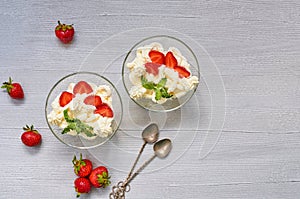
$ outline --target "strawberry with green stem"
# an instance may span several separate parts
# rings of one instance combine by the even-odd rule
[[[23,130],[25,130],[26,131],[22,134],[21,139],[21,141],[27,146],[32,147],[38,145],[41,141],[42,137],[36,129],[35,130],[33,125],[30,126],[30,128],[27,124],[24,128],[23,126]]]
[[[74,172],[77,176],[82,177],[86,177],[91,173],[92,169],[93,165],[92,167],[92,162],[90,160],[86,159],[82,159],[82,154],[80,154],[80,157],[78,161],[77,158],[74,154],[74,157],[72,161],[74,169]]]
[[[74,184],[75,190],[77,193],[76,197],[78,198],[83,193],[89,193],[91,189],[91,184],[89,180],[86,178],[80,177],[76,179],[75,178]]]
[[[1,87],[1,88],[6,89],[6,90],[10,96],[11,97],[15,99],[22,99],[24,98],[24,94],[22,86],[18,83],[12,81],[11,77],[9,77],[9,81],[8,82],[4,82],[2,86]]]
[[[73,26],[74,25],[71,25],[61,24],[59,20],[58,23],[57,27],[56,25],[55,31],[56,37],[60,39],[64,44],[66,44],[72,41],[73,39],[74,34],[75,32]]]
[[[98,166],[100,167],[94,168],[89,177],[89,179],[92,185],[97,188],[103,187],[104,188],[109,185],[110,185],[110,176],[109,176],[107,168],[103,166]]]

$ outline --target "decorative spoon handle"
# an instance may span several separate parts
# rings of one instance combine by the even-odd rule
[[[143,163],[141,167],[134,173],[125,180],[125,182],[121,181],[115,186],[112,187],[112,191],[109,196],[110,199],[125,199],[125,192],[129,192],[130,191],[130,187],[129,183],[147,166],[156,156],[156,154],[153,155],[153,156]],[[133,167],[135,167],[136,164],[135,163]],[[131,172],[132,174],[132,171]]]
[[[135,161],[127,177],[125,181],[126,181],[130,178],[135,167],[137,163],[140,158],[143,151],[147,143],[148,142],[144,142],[144,143],[140,149],[139,153],[136,159],[135,160]]]
[[[118,184],[112,187],[112,191],[109,196],[110,199],[125,199],[125,192],[129,192],[130,191],[130,187],[129,185],[125,185],[123,181],[119,181],[121,182],[118,182]]]
[[[156,156],[156,154],[153,155],[153,156],[143,163],[141,167],[134,173],[133,172],[132,176],[127,179],[124,183],[124,187],[126,187],[139,173],[153,160]]]

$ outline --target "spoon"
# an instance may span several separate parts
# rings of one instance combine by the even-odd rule
[[[159,134],[159,130],[157,124],[153,123],[152,123],[146,127],[143,131],[142,133],[142,137],[144,141],[144,142],[134,163],[129,173],[127,178],[125,179],[128,180],[130,178],[133,171],[147,143],[151,144],[156,142],[158,139]]]
[[[167,138],[165,139],[163,139],[155,143],[153,147],[154,153],[154,155],[146,161],[143,164],[130,178],[126,180],[123,186],[126,187],[127,183],[128,184],[142,171],[155,157],[164,158],[170,153],[172,146],[171,140]]]
[[[156,156],[160,158],[162,158],[166,157],[169,153],[172,147],[172,144],[170,139],[164,139],[155,143],[153,147],[154,153],[154,155],[146,161],[143,164],[131,177],[127,178],[124,182],[122,181],[120,181],[117,185],[112,187],[112,191],[109,196],[110,199],[125,199],[125,192],[129,192],[130,190],[130,188],[129,183],[146,167]]]

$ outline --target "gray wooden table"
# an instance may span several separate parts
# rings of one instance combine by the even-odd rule
[[[144,1],[40,1],[14,1],[2,0],[0,8],[0,81],[5,82],[10,75],[14,80],[22,83],[25,93],[25,99],[21,101],[12,100],[4,91],[0,93],[0,169],[0,198],[75,198],[73,183],[75,176],[72,171],[72,158],[74,154],[82,153],[93,161],[95,165],[106,165],[110,170],[112,185],[125,178],[142,142],[140,135],[142,129],[150,122],[157,122],[161,130],[161,137],[170,137],[174,142],[173,151],[166,160],[157,159],[138,176],[131,184],[131,190],[125,198],[300,198],[300,192],[300,10],[299,0],[281,1]],[[143,110],[128,99],[121,81],[121,72],[122,62],[128,49],[140,39],[153,34],[166,34],[175,36],[187,42],[196,52],[201,66],[201,79],[199,88],[191,100],[182,109],[166,114],[159,114]],[[120,129],[111,141],[93,150],[75,150],[59,142],[48,129],[44,113],[45,100],[49,91],[55,82],[65,75],[82,70],[92,71],[106,76],[116,85],[123,97],[124,107],[124,116]],[[25,124],[34,124],[43,136],[43,143],[37,148],[26,148],[20,141],[22,128]],[[70,45],[62,45],[53,34],[57,20],[74,24],[76,34],[74,42]],[[93,189],[89,195],[82,195],[81,198],[107,198],[111,187],[104,189]],[[147,147],[142,159],[146,159],[152,154],[151,147]],[[95,64],[97,57],[101,60]]]

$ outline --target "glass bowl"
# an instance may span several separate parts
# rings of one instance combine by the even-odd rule
[[[194,94],[198,86],[200,76],[199,65],[196,57],[191,48],[182,41],[176,38],[170,36],[162,35],[157,36],[149,37],[142,40],[135,44],[129,51],[127,55],[124,60],[122,70],[122,77],[123,83],[128,95],[135,103],[144,108],[151,111],[162,112],[166,112],[175,110],[183,106]],[[140,89],[140,86],[136,85],[142,85],[141,81],[137,80],[135,76],[138,70],[134,69],[139,67],[139,70],[144,70],[140,68],[146,68],[146,63],[152,60],[147,52],[151,49],[157,50],[152,43],[157,43],[161,44],[162,50],[165,56],[168,51],[175,48],[179,51],[179,57],[177,58],[178,64],[183,62],[181,58],[183,57],[189,66],[190,77],[192,76],[198,80],[193,83],[191,87],[180,94],[173,94],[172,97],[165,95],[167,97],[162,100],[157,100],[156,88],[152,88],[151,94],[146,97],[140,95],[140,90],[144,90],[143,93],[148,93],[150,89]],[[166,89],[169,93],[169,88],[165,87],[164,93]],[[158,81],[156,81],[156,85],[160,85]],[[140,58],[134,61],[137,56]],[[132,69],[132,63],[134,63],[134,67]],[[147,68],[145,73],[143,74],[148,73]],[[142,87],[146,88],[143,83]],[[141,72],[137,76],[141,75]],[[144,51],[140,49],[145,49]]]
[[[109,80],[102,76],[91,72],[76,72],[68,75],[59,80],[52,88],[49,93],[46,100],[45,109],[46,120],[49,128],[56,138],[66,145],[79,149],[87,149],[96,147],[102,145],[112,137],[118,129],[122,119],[123,111],[122,102],[119,94],[116,88]],[[86,95],[92,95],[95,91],[100,92],[99,87],[101,85],[107,85],[110,89],[101,90],[105,94],[104,97],[100,95],[103,103],[109,104],[113,111],[113,117],[109,119],[108,117],[101,117],[102,118],[101,122],[93,124],[93,128],[91,132],[96,132],[93,130],[98,129],[97,131],[100,136],[95,136],[91,134],[84,133],[76,131],[71,131],[68,133],[62,133],[68,123],[66,121],[63,112],[65,109],[78,111],[80,109],[78,118],[84,112],[82,107],[86,107],[83,99],[86,99]],[[76,84],[81,81],[84,81],[93,86],[93,92],[89,94],[73,95],[74,98],[66,105],[62,107],[59,99],[63,91],[68,91],[71,93]],[[88,105],[90,112],[85,112],[90,116],[94,116],[94,107],[96,110],[96,105]],[[111,98],[107,97],[108,90],[111,90]],[[66,123],[57,122],[56,118],[59,118]],[[97,118],[97,122],[100,117],[100,114],[95,114]],[[81,100],[81,109],[78,108]],[[73,118],[69,115],[73,119],[79,119],[73,116]],[[104,132],[110,132],[108,133],[102,133],[102,128]],[[110,98],[112,102],[109,102]],[[106,127],[102,127],[103,124]],[[92,136],[88,137],[88,135]]]

